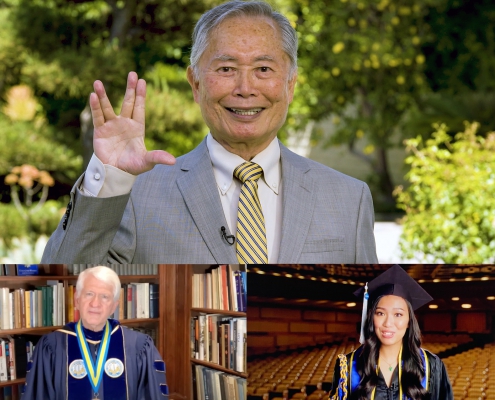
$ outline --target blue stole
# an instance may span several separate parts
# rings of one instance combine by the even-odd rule
[[[350,361],[350,379],[349,386],[351,392],[355,390],[359,384],[361,380],[361,376],[359,375],[357,366],[358,358],[362,351],[362,346],[356,350],[352,353]],[[428,390],[429,368],[429,362],[425,350],[421,348],[420,353],[422,360],[425,373],[422,379],[421,383],[422,387]],[[400,376],[399,379],[399,385],[401,388],[400,381]]]
[[[128,400],[127,391],[126,368],[123,331],[119,324],[116,320],[109,319],[111,334],[111,338],[102,379],[103,383],[103,396],[105,400]],[[94,393],[86,370],[85,369],[81,353],[76,335],[76,323],[71,322],[59,331],[67,334],[67,398],[73,400],[88,400],[93,398]],[[98,343],[101,341],[92,341],[90,337],[86,337],[89,343]],[[101,394],[102,388],[99,389]]]

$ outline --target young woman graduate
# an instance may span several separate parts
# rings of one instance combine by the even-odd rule
[[[399,266],[395,265],[383,273],[368,284],[354,293],[358,297],[364,296],[360,343],[363,345],[350,354],[340,355],[336,363],[330,400],[453,400],[453,395],[451,385],[444,364],[438,357],[427,350],[421,348],[421,335],[414,311],[434,299]]]

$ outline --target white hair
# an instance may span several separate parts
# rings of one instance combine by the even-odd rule
[[[297,71],[297,57],[298,41],[297,34],[287,17],[276,11],[267,3],[263,1],[247,1],[233,0],[217,6],[203,14],[195,26],[192,37],[192,44],[190,60],[191,67],[193,71],[195,79],[198,79],[198,73],[197,69],[200,58],[209,44],[209,39],[212,31],[223,21],[228,18],[241,17],[266,17],[271,19],[276,23],[280,30],[282,38],[282,48],[290,58],[290,71],[289,78],[292,78]]]
[[[76,291],[79,296],[83,288],[86,278],[90,275],[101,281],[113,286],[114,297],[114,301],[118,301],[120,296],[121,283],[119,278],[115,271],[108,267],[104,266],[98,266],[86,269],[80,273],[76,285]]]

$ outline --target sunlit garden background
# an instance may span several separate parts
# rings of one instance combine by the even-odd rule
[[[294,151],[367,182],[372,190],[378,224],[375,232],[393,232],[392,236],[377,236],[379,249],[396,246],[397,250],[379,253],[380,262],[418,261],[460,263],[495,262],[495,133],[495,68],[495,3],[491,0],[272,0],[272,4],[291,19],[300,37],[298,84],[287,122],[279,136]],[[203,0],[0,0],[0,262],[38,262],[47,239],[64,213],[70,189],[92,155],[92,124],[87,101],[94,79],[102,79],[116,108],[120,108],[128,70],[134,70],[148,81],[146,142],[149,149],[164,149],[178,157],[195,147],[208,132],[185,77],[193,25],[204,11],[223,1]]]

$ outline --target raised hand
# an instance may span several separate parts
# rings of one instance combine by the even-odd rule
[[[95,155],[105,164],[109,164],[134,175],[138,175],[150,170],[157,164],[174,165],[175,158],[163,150],[147,151],[144,143],[145,129],[145,110],[146,82],[142,79],[138,79],[136,72],[129,72],[126,91],[120,115],[116,115],[106,94],[105,89],[101,81],[94,81],[94,88],[95,92],[90,94],[90,104],[94,127],[94,134],[93,145]]]

